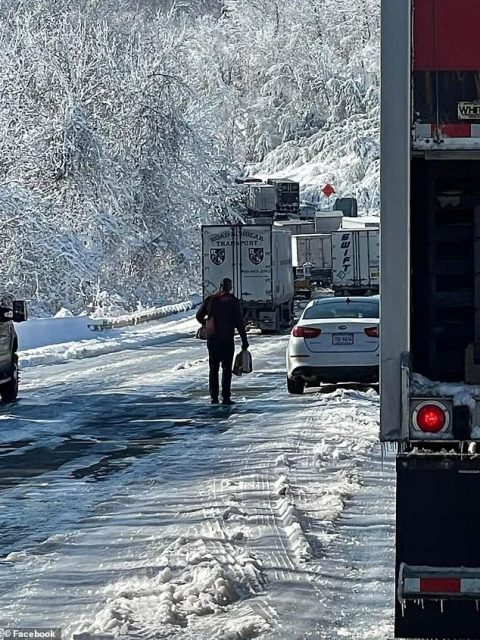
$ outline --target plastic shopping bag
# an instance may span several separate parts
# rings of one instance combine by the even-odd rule
[[[234,362],[232,373],[237,376],[241,376],[242,374],[246,374],[251,373],[253,369],[252,362],[252,356],[248,350],[242,349],[236,356]]]

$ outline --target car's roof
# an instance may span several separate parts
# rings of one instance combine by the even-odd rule
[[[312,300],[306,305],[305,309],[312,308],[310,307],[325,304],[339,303],[356,302],[379,302],[379,294],[374,296],[370,296],[340,297],[333,297],[316,299]]]

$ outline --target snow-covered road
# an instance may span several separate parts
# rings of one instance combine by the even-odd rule
[[[378,442],[378,397],[375,392],[344,389],[295,397],[286,394],[284,356],[286,337],[256,337],[251,340],[255,372],[234,382],[235,408],[208,405],[206,346],[192,338],[196,322],[188,316],[169,324],[148,327],[132,349],[135,340],[118,352],[46,366],[31,366],[23,372],[21,398],[13,408],[0,409],[0,626],[62,626],[64,637],[102,638],[118,634],[134,637],[196,640],[225,639],[368,638],[383,640],[392,635],[394,481],[393,458],[382,459]]]

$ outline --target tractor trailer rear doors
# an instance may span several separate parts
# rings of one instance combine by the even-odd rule
[[[381,440],[397,443],[397,482],[395,600],[395,634],[396,638],[480,639],[480,547],[477,534],[480,523],[480,255],[480,38],[480,0],[382,0],[382,105],[381,150],[382,271],[381,298]]]
[[[234,294],[241,299],[245,319],[265,331],[278,331],[289,327],[293,318],[293,299],[294,293],[292,263],[291,234],[289,230],[272,225],[206,225],[202,228],[203,293],[205,297],[217,291],[221,280],[225,277],[231,278],[234,286]]]

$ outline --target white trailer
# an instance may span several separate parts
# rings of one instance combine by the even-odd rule
[[[268,214],[273,215],[276,210],[277,194],[276,186],[264,183],[253,183],[248,185],[247,200],[247,211],[256,214]]]
[[[325,272],[332,270],[332,238],[331,234],[300,234],[292,236],[292,262],[294,269],[301,267],[306,263],[312,264],[314,270]]]
[[[278,331],[290,327],[293,317],[293,304],[294,290],[290,231],[271,225],[264,225],[206,225],[202,227],[202,253],[203,295],[206,297],[218,290],[221,280],[227,276],[232,280],[235,294],[241,299],[245,321],[257,326],[263,331]]]
[[[480,197],[480,134],[478,122],[480,55],[478,32],[480,5],[479,0],[382,0],[381,189],[382,238],[380,439],[396,448],[396,533],[395,582],[391,589],[395,610],[394,638],[462,640],[480,638],[480,546],[478,542],[480,498]]]
[[[369,295],[378,293],[380,277],[379,233],[378,229],[358,229],[342,230],[332,233],[332,286],[337,295]]]

